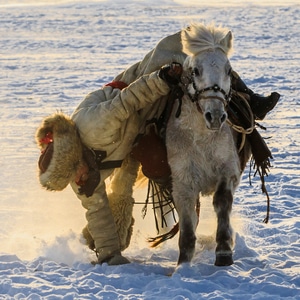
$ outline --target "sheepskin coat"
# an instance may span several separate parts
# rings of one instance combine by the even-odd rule
[[[122,81],[128,84],[132,82],[144,74],[148,74],[158,69],[164,65],[169,63],[175,62],[183,64],[186,57],[186,54],[182,52],[181,35],[181,31],[176,33],[168,36],[159,41],[155,48],[154,48],[148,53],[145,56],[142,60],[136,63],[118,75],[113,80]]]
[[[119,160],[123,160],[131,150],[135,139],[139,132],[143,130],[146,120],[158,116],[162,111],[165,104],[156,100],[169,93],[169,87],[158,75],[158,70],[148,75],[143,76],[123,90],[115,89],[110,86],[106,86],[101,89],[88,94],[72,115],[72,119],[76,124],[82,143],[91,149],[106,151],[107,157],[102,161]],[[112,173],[114,169],[100,170],[101,181],[90,198],[78,193],[79,186],[74,182],[70,182],[72,187],[82,202],[82,205],[87,209],[86,216],[88,223],[88,229],[94,241],[98,256],[99,261],[111,256],[120,251],[121,247],[114,220],[110,209],[106,191],[105,181]],[[147,118],[141,117],[141,110]]]
[[[112,169],[100,171],[101,180],[93,195],[89,198],[78,194],[78,187],[75,182],[71,182],[71,186],[78,196],[86,210],[87,228],[94,242],[98,255],[98,261],[100,262],[126,248],[129,244],[133,224],[132,215],[133,200],[132,195],[132,189],[136,176],[138,165],[128,157],[136,137],[139,133],[144,133],[146,121],[160,116],[164,109],[169,88],[165,82],[158,77],[158,71],[163,65],[175,62],[183,63],[186,55],[182,53],[180,36],[180,32],[162,39],[154,49],[149,52],[142,61],[135,64],[117,76],[113,81],[122,81],[130,86],[121,91],[108,86],[88,94],[72,115],[72,118],[76,124],[83,144],[96,150],[103,150],[107,152],[105,161],[125,159],[126,163],[115,172],[112,182],[113,193],[108,197],[106,189],[105,180],[113,173]],[[127,211],[122,207],[127,205]]]

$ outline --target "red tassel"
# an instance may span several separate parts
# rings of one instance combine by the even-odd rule
[[[40,140],[41,145],[42,144],[46,144],[47,145],[53,142],[53,134],[52,132],[48,132],[45,136],[45,137]]]
[[[117,88],[121,90],[124,88],[126,88],[128,86],[125,82],[119,81],[113,81],[104,85],[106,86],[110,86],[114,88]]]

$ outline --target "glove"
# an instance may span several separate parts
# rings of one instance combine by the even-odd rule
[[[90,197],[93,195],[94,191],[98,185],[100,181],[100,173],[99,171],[94,169],[90,169],[88,173],[88,179],[80,186],[78,190],[80,195],[86,194],[85,195],[86,197]]]
[[[161,68],[158,75],[162,79],[171,87],[178,85],[181,81],[181,76],[183,69],[181,64],[179,63],[173,62],[173,63],[166,65],[162,67]]]
[[[86,181],[78,183],[76,184],[80,185],[79,192],[79,194],[83,194],[87,197],[91,197],[93,194],[100,181],[100,172],[99,172],[97,164],[95,160],[95,156],[93,154],[90,149],[83,145],[83,158],[89,167],[88,178]]]

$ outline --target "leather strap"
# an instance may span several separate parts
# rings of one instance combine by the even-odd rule
[[[103,162],[103,158],[104,160],[107,156],[107,155],[106,151],[99,150],[89,149],[93,154],[94,155],[95,163],[96,163],[99,170],[101,170],[115,168],[121,167],[123,160],[115,160],[107,161]]]
[[[107,155],[106,151],[96,150],[91,149],[83,145],[83,157],[89,168],[88,180],[83,183],[79,188],[79,193],[84,194],[88,197],[92,196],[101,179],[99,170],[110,169],[120,167],[122,164],[122,160],[101,162]]]

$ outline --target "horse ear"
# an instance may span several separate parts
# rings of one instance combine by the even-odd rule
[[[232,46],[233,36],[231,31],[228,31],[228,32],[224,38],[220,41],[220,43],[225,49],[228,54],[232,48]]]

